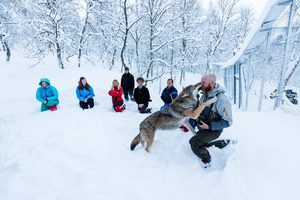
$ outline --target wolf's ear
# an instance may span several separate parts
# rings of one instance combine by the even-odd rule
[[[188,97],[189,95],[189,94],[184,92],[182,96],[184,98]]]

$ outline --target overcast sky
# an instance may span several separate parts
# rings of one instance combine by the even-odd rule
[[[268,0],[241,0],[242,3],[246,5],[249,5],[254,9],[255,15],[256,18],[260,16]]]
[[[268,0],[240,0],[243,5],[250,5],[253,9],[254,13],[254,17],[256,18],[260,17],[261,13],[263,10]],[[200,0],[201,2],[204,6],[205,7],[207,6],[208,7],[210,1],[216,2],[216,0]]]

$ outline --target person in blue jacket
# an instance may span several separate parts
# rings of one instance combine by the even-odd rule
[[[42,78],[39,83],[40,87],[37,89],[36,94],[36,99],[43,104],[41,104],[41,110],[42,112],[48,110],[54,111],[57,110],[57,106],[59,103],[58,96],[58,92],[56,88],[51,85],[49,79],[45,78]]]
[[[168,79],[167,82],[167,86],[163,91],[161,95],[161,99],[163,100],[164,104],[161,108],[161,110],[169,106],[171,103],[178,95],[177,89],[173,86],[173,79]]]
[[[93,97],[95,96],[94,93],[93,89],[87,82],[85,77],[80,77],[76,91],[76,94],[79,101],[79,105],[84,111],[84,109],[93,108],[94,106],[94,101]]]

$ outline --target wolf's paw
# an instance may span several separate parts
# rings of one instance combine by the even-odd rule
[[[215,97],[205,102],[206,104],[207,102],[207,106],[211,104],[216,102],[217,101],[217,97]]]

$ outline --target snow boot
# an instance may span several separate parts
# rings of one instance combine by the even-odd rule
[[[152,109],[153,108],[147,108],[144,113],[151,113]]]
[[[210,160],[202,159],[201,162],[202,160],[201,165],[202,167],[206,169],[207,168],[211,167],[211,163]]]
[[[114,108],[116,112],[121,112],[125,110],[125,108],[121,106],[117,106]]]
[[[49,110],[50,108],[50,111],[56,111],[57,110],[57,106],[55,105],[51,106],[50,106]]]

